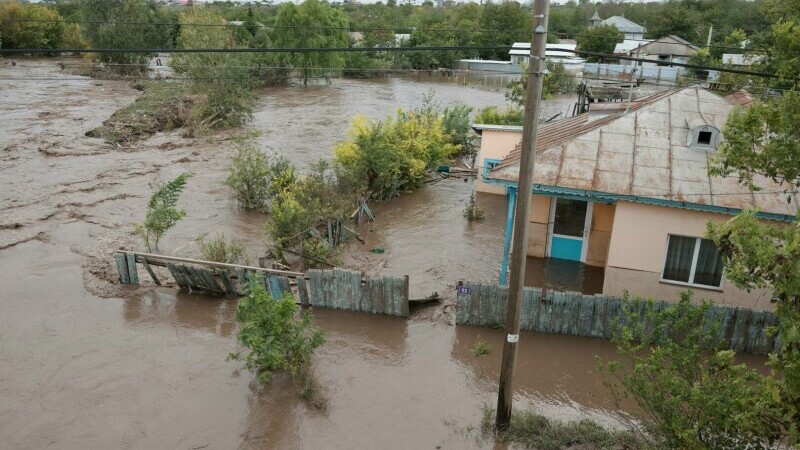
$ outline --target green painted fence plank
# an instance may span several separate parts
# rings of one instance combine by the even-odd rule
[[[119,280],[121,284],[129,284],[130,280],[128,272],[126,257],[124,254],[116,253],[114,256],[117,266],[118,270]]]
[[[129,278],[131,284],[138,285],[139,283],[137,267],[134,253],[130,252],[126,252],[126,259]]]

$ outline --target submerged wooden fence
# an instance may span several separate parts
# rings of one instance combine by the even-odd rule
[[[402,316],[409,316],[409,277],[377,276],[364,276],[360,272],[344,269],[322,270],[311,270],[306,273],[270,269],[135,252],[120,252],[114,254],[121,284],[139,284],[137,264],[141,264],[158,286],[162,284],[151,266],[166,267],[180,290],[210,294],[241,296],[247,294],[249,281],[255,277],[260,277],[265,289],[275,299],[289,292],[303,305]]]
[[[564,334],[609,339],[622,310],[623,299],[618,298],[548,290],[543,294],[540,288],[525,288],[521,310],[521,329],[535,332]],[[721,320],[721,333],[730,348],[738,352],[762,355],[778,350],[779,344],[775,338],[766,333],[765,328],[778,324],[773,313],[721,306],[712,306],[707,315],[708,320]],[[508,288],[504,286],[468,283],[458,287],[456,323],[496,327],[501,328],[505,321]],[[662,301],[655,304],[657,311],[665,308],[671,303]]]

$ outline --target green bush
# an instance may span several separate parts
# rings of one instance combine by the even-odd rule
[[[659,311],[652,301],[630,300],[624,306],[622,318],[617,324],[613,339],[623,360],[599,366],[614,399],[633,398],[646,415],[645,424],[656,448],[714,449],[772,448],[783,435],[777,401],[764,378],[744,364],[736,364],[734,351],[723,349],[719,322],[708,323],[710,303],[705,302],[698,306],[691,305],[691,293],[682,293],[681,301]]]
[[[246,250],[243,243],[235,238],[226,239],[224,233],[207,241],[204,237],[199,237],[197,240],[203,260],[232,264],[240,264],[245,263],[245,254]]]
[[[192,173],[188,172],[180,175],[173,180],[160,186],[158,190],[152,195],[148,204],[148,210],[144,223],[134,223],[136,233],[141,236],[144,241],[147,251],[158,250],[158,244],[164,234],[186,215],[186,211],[175,208],[178,199]]]
[[[375,198],[386,199],[405,191],[413,190],[421,186],[427,170],[447,160],[457,152],[459,148],[451,142],[451,135],[445,130],[443,117],[413,111],[405,112],[399,108],[395,117],[388,117],[384,122],[369,122],[362,115],[355,118],[347,139],[334,147],[335,162],[343,179],[347,180],[358,193],[370,193]]]
[[[270,190],[272,169],[267,155],[256,148],[248,141],[241,140],[236,143],[236,153],[231,164],[228,168],[228,176],[224,183],[234,191],[241,206],[246,209],[264,210],[267,206]]]
[[[492,348],[490,344],[486,340],[480,339],[474,343],[471,350],[474,356],[476,357],[488,354],[490,353]]]
[[[471,196],[469,201],[467,201],[465,209],[463,214],[465,218],[469,221],[482,221],[485,217],[485,210],[477,205],[475,198],[475,192]]]
[[[511,125],[522,126],[524,121],[524,110],[520,108],[506,108],[504,111],[495,106],[490,106],[484,108],[477,113],[473,121],[478,124],[505,125]]]
[[[236,319],[239,324],[238,340],[247,350],[246,355],[234,354],[228,355],[233,359],[242,359],[247,369],[253,371],[261,382],[268,382],[276,372],[288,372],[294,377],[305,381],[310,375],[309,371],[314,350],[324,343],[324,333],[312,326],[312,315],[307,311],[300,314],[299,307],[289,293],[278,299],[273,299],[266,291],[260,279],[254,279],[249,284],[249,294],[240,300],[236,312]]]

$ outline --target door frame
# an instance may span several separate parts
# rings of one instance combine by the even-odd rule
[[[593,210],[593,202],[591,201],[580,199],[572,199],[570,200],[584,201],[587,203],[587,207],[583,233],[583,237],[579,238],[572,236],[557,235],[558,237],[582,241],[580,262],[585,263],[587,255],[589,238],[591,229]],[[559,197],[551,196],[550,199],[550,210],[548,220],[546,254],[547,258],[551,256],[552,239],[554,235],[554,223],[557,201]]]

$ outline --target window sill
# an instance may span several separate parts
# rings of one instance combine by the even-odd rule
[[[680,286],[693,289],[710,291],[719,292],[723,292],[723,287],[718,287],[703,285],[687,283],[677,281],[661,279],[658,281],[662,284],[668,284],[673,285]]]

